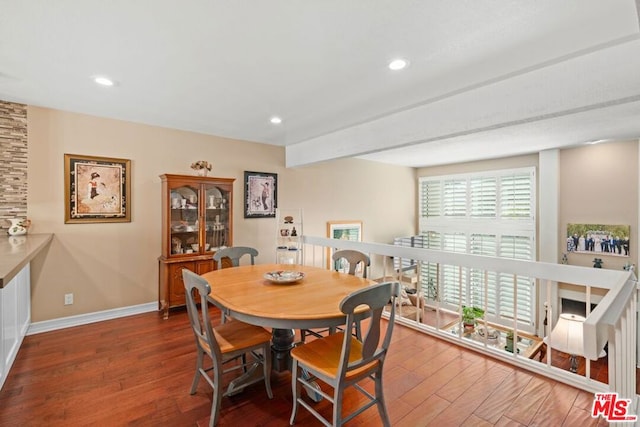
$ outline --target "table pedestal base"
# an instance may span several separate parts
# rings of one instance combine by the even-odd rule
[[[286,371],[291,369],[291,362],[290,351],[294,346],[294,342],[295,334],[293,329],[274,329],[272,331],[272,355],[273,353],[272,367],[275,371],[280,372]]]

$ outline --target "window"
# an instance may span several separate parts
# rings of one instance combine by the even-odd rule
[[[531,260],[535,260],[535,168],[512,169],[471,174],[420,178],[419,183],[420,234],[424,248],[479,255]],[[533,305],[535,301],[534,283],[531,278],[493,271],[463,268],[459,266],[447,265],[438,266],[434,263],[421,263],[421,286],[427,300],[438,300],[442,306],[456,310],[461,305],[473,305],[485,308],[487,319],[500,323],[510,324],[517,312],[517,318],[524,329],[533,330],[535,314]]]

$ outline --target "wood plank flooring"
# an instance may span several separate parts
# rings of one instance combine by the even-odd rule
[[[201,381],[196,395],[188,394],[195,368],[195,346],[185,311],[176,311],[166,321],[155,312],[30,336],[26,338],[0,395],[0,426],[208,426],[212,392],[205,381]],[[590,418],[592,395],[489,358],[397,324],[385,369],[385,395],[392,424],[399,427],[434,426],[604,426],[608,423]],[[263,383],[252,386],[239,395],[223,399],[219,426],[287,426],[291,408],[290,374],[275,372],[272,381],[274,399],[268,400]],[[380,426],[377,410],[372,407],[346,425],[353,426]],[[296,426],[316,426],[320,425],[305,409],[299,409]],[[356,391],[345,394],[345,410],[349,411],[363,401]],[[323,401],[315,406],[327,416],[331,410],[330,403]],[[220,316],[214,313],[214,324]]]

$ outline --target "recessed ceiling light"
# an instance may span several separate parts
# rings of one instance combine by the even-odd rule
[[[94,77],[95,84],[96,83],[103,86],[114,86],[114,81],[106,77],[102,76],[98,76]]]
[[[275,116],[271,118],[270,121],[273,124],[278,124],[282,123],[282,119],[279,117]]]
[[[395,59],[388,64],[389,69],[396,71],[397,70],[401,70],[407,67],[408,65],[408,61],[404,59]]]

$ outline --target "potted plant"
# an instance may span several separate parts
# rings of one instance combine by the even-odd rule
[[[462,322],[465,329],[469,330],[473,330],[475,327],[477,319],[481,319],[484,315],[484,310],[478,307],[472,306],[463,306],[462,311]]]

